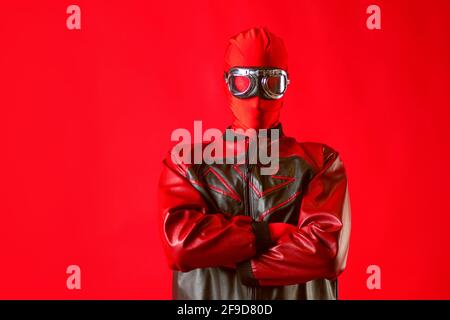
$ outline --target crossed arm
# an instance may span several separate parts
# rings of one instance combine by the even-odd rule
[[[281,223],[254,222],[251,217],[240,215],[232,217],[219,212],[215,213],[207,212],[207,206],[200,194],[174,165],[165,160],[159,187],[159,199],[163,230],[163,240],[170,267],[175,270],[188,271],[197,268],[228,266],[236,266],[244,284],[264,286],[285,285],[302,283],[319,278],[336,278],[345,267],[350,229],[350,212],[347,182],[344,166],[336,152],[328,152],[324,157],[321,167],[309,184],[303,197],[297,226]]]

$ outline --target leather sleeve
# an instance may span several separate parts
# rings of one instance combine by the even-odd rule
[[[323,166],[310,182],[302,201],[298,227],[295,231],[280,238],[275,245],[263,254],[240,264],[238,269],[243,283],[252,286],[273,286],[297,284],[320,278],[334,279],[343,271],[346,262],[350,230],[350,211],[347,181],[345,169],[336,151],[323,152]]]
[[[201,195],[184,175],[181,169],[166,159],[164,163],[164,167],[160,178],[158,195],[160,216],[163,229],[162,236],[166,255],[171,269],[182,271],[187,271],[198,268],[225,266],[234,266],[239,262],[253,257],[256,253],[267,249],[267,237],[270,237],[266,223],[255,223],[251,217],[239,215],[234,217],[217,212],[209,212],[206,204]]]

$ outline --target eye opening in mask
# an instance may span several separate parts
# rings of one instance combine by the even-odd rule
[[[269,67],[261,68],[234,67],[224,74],[225,81],[231,94],[236,97],[243,99],[259,95],[266,99],[280,99],[284,94],[289,83],[288,73],[282,69]]]

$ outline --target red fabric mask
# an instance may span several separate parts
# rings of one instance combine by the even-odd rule
[[[228,72],[231,67],[268,67],[279,68],[287,71],[287,52],[282,39],[276,36],[264,28],[253,28],[242,32],[230,39],[225,56],[225,72]],[[228,94],[229,104],[234,117],[232,125],[233,128],[241,128],[245,130],[250,128],[255,129],[271,128],[277,125],[279,122],[280,111],[283,105],[284,97],[276,100],[272,100],[264,99],[258,96],[245,99],[236,98],[227,90]]]

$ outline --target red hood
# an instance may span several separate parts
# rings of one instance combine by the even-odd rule
[[[227,73],[231,67],[270,67],[279,68],[287,71],[287,52],[283,40],[267,30],[266,28],[253,28],[242,32],[231,38],[228,45],[225,56],[225,70]],[[229,105],[234,117],[232,125],[233,128],[241,128],[245,130],[249,128],[258,129],[275,127],[279,122],[280,111],[283,105],[283,98],[276,100],[269,100],[258,97],[254,97],[246,99],[240,99],[235,97],[228,92]]]

